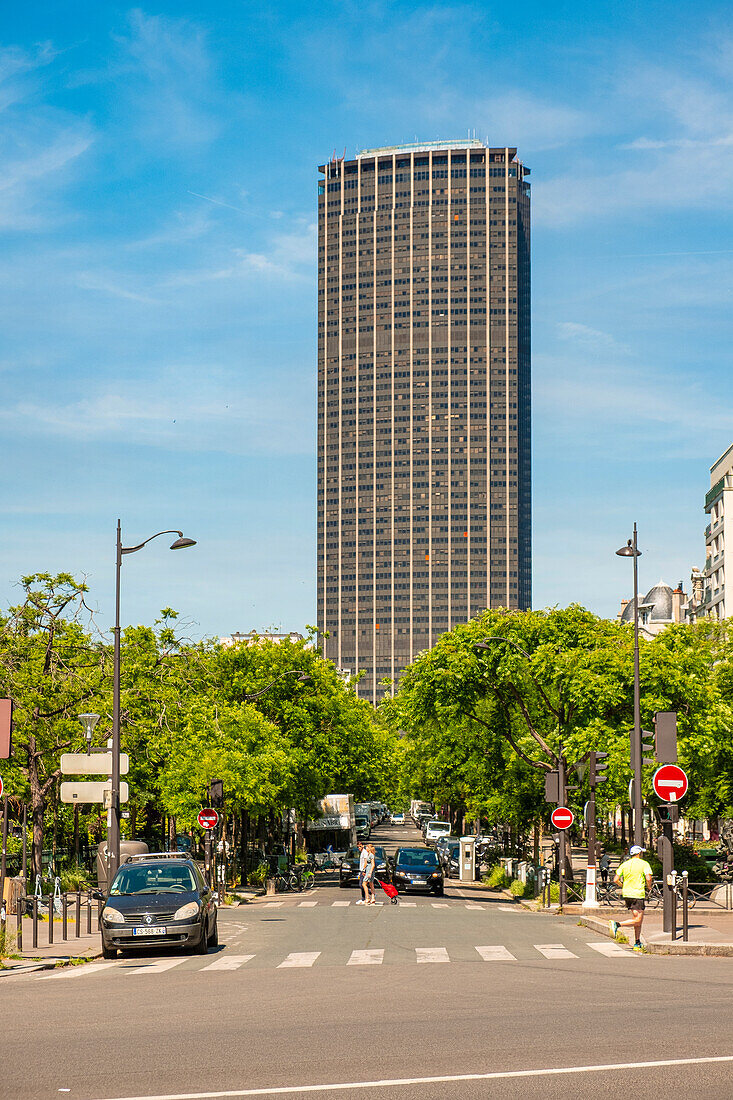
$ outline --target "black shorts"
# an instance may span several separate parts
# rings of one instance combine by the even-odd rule
[[[635,909],[641,911],[645,910],[645,899],[629,898],[624,898],[627,909],[631,910]]]

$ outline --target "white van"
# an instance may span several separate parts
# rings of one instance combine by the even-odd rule
[[[434,846],[439,838],[449,836],[451,831],[451,826],[449,822],[431,821],[426,825],[425,836],[425,842],[429,847]]]

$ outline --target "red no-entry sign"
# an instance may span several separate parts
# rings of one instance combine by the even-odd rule
[[[0,797],[2,797],[4,788],[2,777],[0,777]]]
[[[675,764],[666,764],[657,770],[653,778],[654,789],[659,798],[668,802],[675,802],[684,797],[688,789],[688,780],[685,772]]]
[[[567,807],[558,807],[552,812],[551,819],[553,826],[557,829],[564,830],[570,828],[574,821],[574,814]]]
[[[201,810],[198,814],[198,822],[201,827],[206,830],[213,829],[218,823],[219,819],[219,815],[217,811],[213,809],[206,808]]]

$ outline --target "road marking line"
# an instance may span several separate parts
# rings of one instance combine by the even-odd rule
[[[332,902],[332,907],[347,907],[351,905],[351,901],[345,900],[347,901],[336,901]]]
[[[298,905],[298,907],[313,907],[317,906],[318,902],[316,901],[301,901]]]
[[[294,952],[289,954],[284,961],[279,964],[277,968],[300,967],[311,967],[322,952],[318,951],[316,952]]]
[[[579,957],[560,944],[548,944],[546,945],[534,945],[536,949],[545,957],[549,959],[558,959],[577,958]]]
[[[236,970],[256,956],[252,954],[247,955],[233,955],[225,956],[202,968],[202,972],[209,971],[231,971]]]
[[[430,904],[434,908],[450,908],[449,903],[438,903],[434,902]]]
[[[416,954],[416,960],[418,964],[425,963],[449,963],[450,959],[446,948],[440,947],[438,948],[415,948]]]
[[[83,966],[71,968],[64,968],[57,972],[41,976],[35,978],[35,980],[51,980],[61,978],[67,978],[97,972],[119,966],[120,960],[100,963],[94,963]]]
[[[626,957],[631,953],[624,949],[620,944],[609,941],[602,941],[600,942],[589,942],[587,946],[605,956],[612,957],[622,956]]]
[[[497,907],[498,911],[514,913],[515,914],[521,911],[518,906],[498,905]]]
[[[483,911],[485,907],[479,904],[466,904],[465,907],[468,910],[478,910]]]
[[[476,946],[476,950],[484,961],[516,961],[516,957],[509,952],[504,946]]]
[[[265,907],[280,907],[283,905],[283,901],[276,901],[274,902],[267,902],[265,903]]]
[[[383,963],[384,953],[384,949],[366,949],[364,950],[357,950],[353,951],[348,961],[347,965],[363,965],[374,964],[378,965]]]
[[[146,973],[151,974],[161,973],[180,965],[187,959],[181,958],[179,959],[165,960],[157,963],[144,965],[125,972],[131,975],[137,975]]]
[[[699,1065],[729,1064],[733,1062],[733,1055],[635,1062],[540,1068],[536,1069],[497,1071],[482,1073],[446,1075],[438,1076],[315,1084],[212,1091],[206,1092],[132,1096],[114,1100],[225,1100],[229,1098],[322,1093],[360,1089],[393,1088],[397,1086],[509,1079],[534,1078],[628,1070],[652,1069]]]
[[[400,900],[399,905],[403,908],[415,908],[417,905],[417,903],[413,901],[404,901]]]

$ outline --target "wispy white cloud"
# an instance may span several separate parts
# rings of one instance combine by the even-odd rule
[[[573,322],[558,322],[555,327],[560,338],[567,341],[571,341],[587,350],[601,354],[612,352],[625,355],[629,352],[628,347],[620,343],[610,334],[581,323]]]

